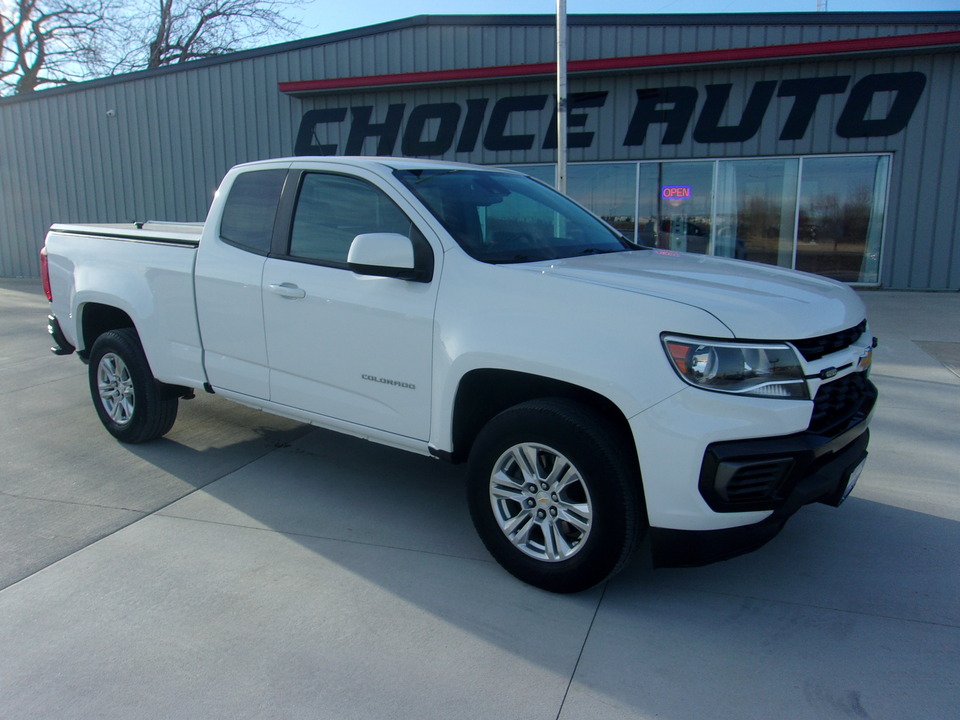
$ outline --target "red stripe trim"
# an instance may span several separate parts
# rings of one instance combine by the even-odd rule
[[[568,63],[568,73],[578,73],[769,59],[779,59],[883,50],[946,46],[960,44],[960,30],[942,32],[805,43],[727,49],[572,61]],[[298,94],[331,90],[491,79],[514,78],[553,75],[556,70],[555,62],[540,63],[366,76],[283,82],[278,83],[281,93]]]

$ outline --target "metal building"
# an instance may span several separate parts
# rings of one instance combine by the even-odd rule
[[[960,290],[960,141],[960,12],[929,13],[818,13],[739,15],[589,15],[569,17],[568,193],[642,243],[679,250],[737,257],[820,273],[860,285],[902,289]],[[117,222],[143,220],[202,220],[220,177],[235,162],[296,154],[406,155],[512,166],[553,183],[556,159],[555,18],[547,16],[423,16],[157,70],[131,74],[0,100],[0,276],[36,276],[43,234],[51,222]]]

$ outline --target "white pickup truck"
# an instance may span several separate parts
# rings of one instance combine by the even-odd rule
[[[752,263],[638,247],[594,215],[542,184],[517,172],[458,164],[387,158],[289,158],[240,165],[226,174],[204,224],[53,225],[42,253],[43,281],[52,305],[50,328],[59,355],[76,351],[88,365],[92,399],[105,428],[122,442],[139,443],[163,436],[175,422],[179,401],[202,389],[248,406],[444,460],[467,463],[468,503],[477,531],[498,563],[524,581],[552,591],[571,592],[594,586],[621,568],[646,537],[656,566],[699,565],[754,549],[770,539],[800,506],[817,501],[838,506],[852,488],[864,464],[876,391],[867,377],[874,344],[863,305],[850,288],[823,278]]]

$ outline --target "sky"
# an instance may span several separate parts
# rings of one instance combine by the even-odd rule
[[[300,4],[303,26],[300,36],[308,37],[357,28],[418,15],[469,14],[553,14],[556,10],[556,0],[473,0],[467,3],[460,0],[360,0],[349,1],[313,0]],[[612,13],[740,13],[763,12],[813,12],[817,10],[817,0],[643,0],[567,0],[567,14]],[[827,0],[828,12],[873,11],[960,11],[960,0]]]

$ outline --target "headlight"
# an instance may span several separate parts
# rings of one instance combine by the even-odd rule
[[[784,344],[731,343],[667,335],[663,337],[663,344],[672,365],[682,379],[693,386],[714,391],[770,398],[809,399],[807,387],[797,354],[791,346]]]

